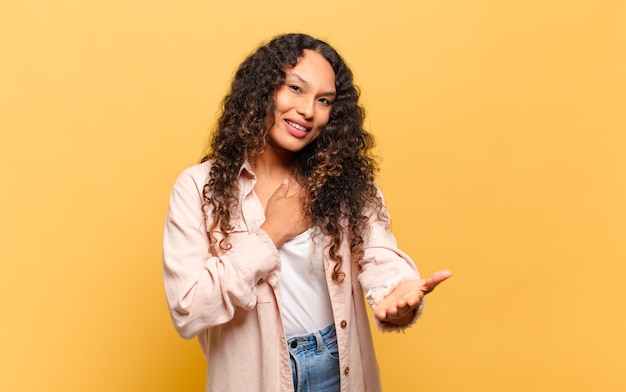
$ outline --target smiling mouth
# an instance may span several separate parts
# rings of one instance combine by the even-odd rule
[[[309,129],[297,123],[293,122],[289,120],[284,120],[287,124],[300,131],[304,132],[308,132],[309,130]]]

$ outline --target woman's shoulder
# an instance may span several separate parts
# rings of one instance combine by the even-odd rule
[[[176,181],[176,186],[183,186],[185,187],[190,186],[194,186],[197,188],[202,188],[208,179],[209,173],[212,165],[212,161],[206,161],[201,163],[194,165],[183,170]]]

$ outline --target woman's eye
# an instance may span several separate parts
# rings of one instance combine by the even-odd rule
[[[296,92],[301,92],[301,90],[299,86],[293,85],[289,85],[288,88]]]
[[[333,102],[330,100],[326,98],[321,98],[320,97],[319,102],[325,105],[329,105],[328,106],[332,105]]]

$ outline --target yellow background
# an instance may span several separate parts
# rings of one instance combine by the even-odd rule
[[[353,69],[367,109],[367,128],[376,133],[382,164],[380,182],[395,220],[393,227],[402,248],[414,257],[423,274],[449,267],[456,275],[429,297],[426,312],[416,327],[402,335],[374,335],[386,391],[626,391],[625,291],[626,255],[626,2],[622,1],[540,1],[450,0],[271,2],[246,1],[4,0],[0,6],[0,242],[0,391],[201,391],[204,384],[204,363],[196,342],[179,339],[169,321],[161,278],[161,235],[171,185],[181,170],[197,161],[235,67],[262,41],[283,32],[307,32],[333,43]]]

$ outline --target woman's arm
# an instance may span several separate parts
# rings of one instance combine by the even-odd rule
[[[395,238],[389,229],[390,219],[383,206],[381,213],[371,210],[369,229],[364,235],[364,255],[361,261],[361,272],[358,279],[366,292],[366,298],[374,312],[378,326],[382,329],[394,328],[407,326],[419,316],[423,303],[424,295],[434,289],[436,285],[451,276],[450,271],[441,271],[426,279],[421,279],[415,265],[409,256],[398,248]]]
[[[236,308],[250,309],[256,306],[256,284],[278,269],[279,259],[277,251],[270,237],[260,229],[251,233],[246,230],[240,230],[231,234],[232,249],[219,255],[210,254],[206,223],[202,210],[202,191],[206,177],[206,167],[196,166],[184,172],[175,183],[172,193],[165,227],[163,247],[163,267],[165,287],[171,316],[175,326],[180,335],[186,338],[192,338],[204,329],[231,321]]]

